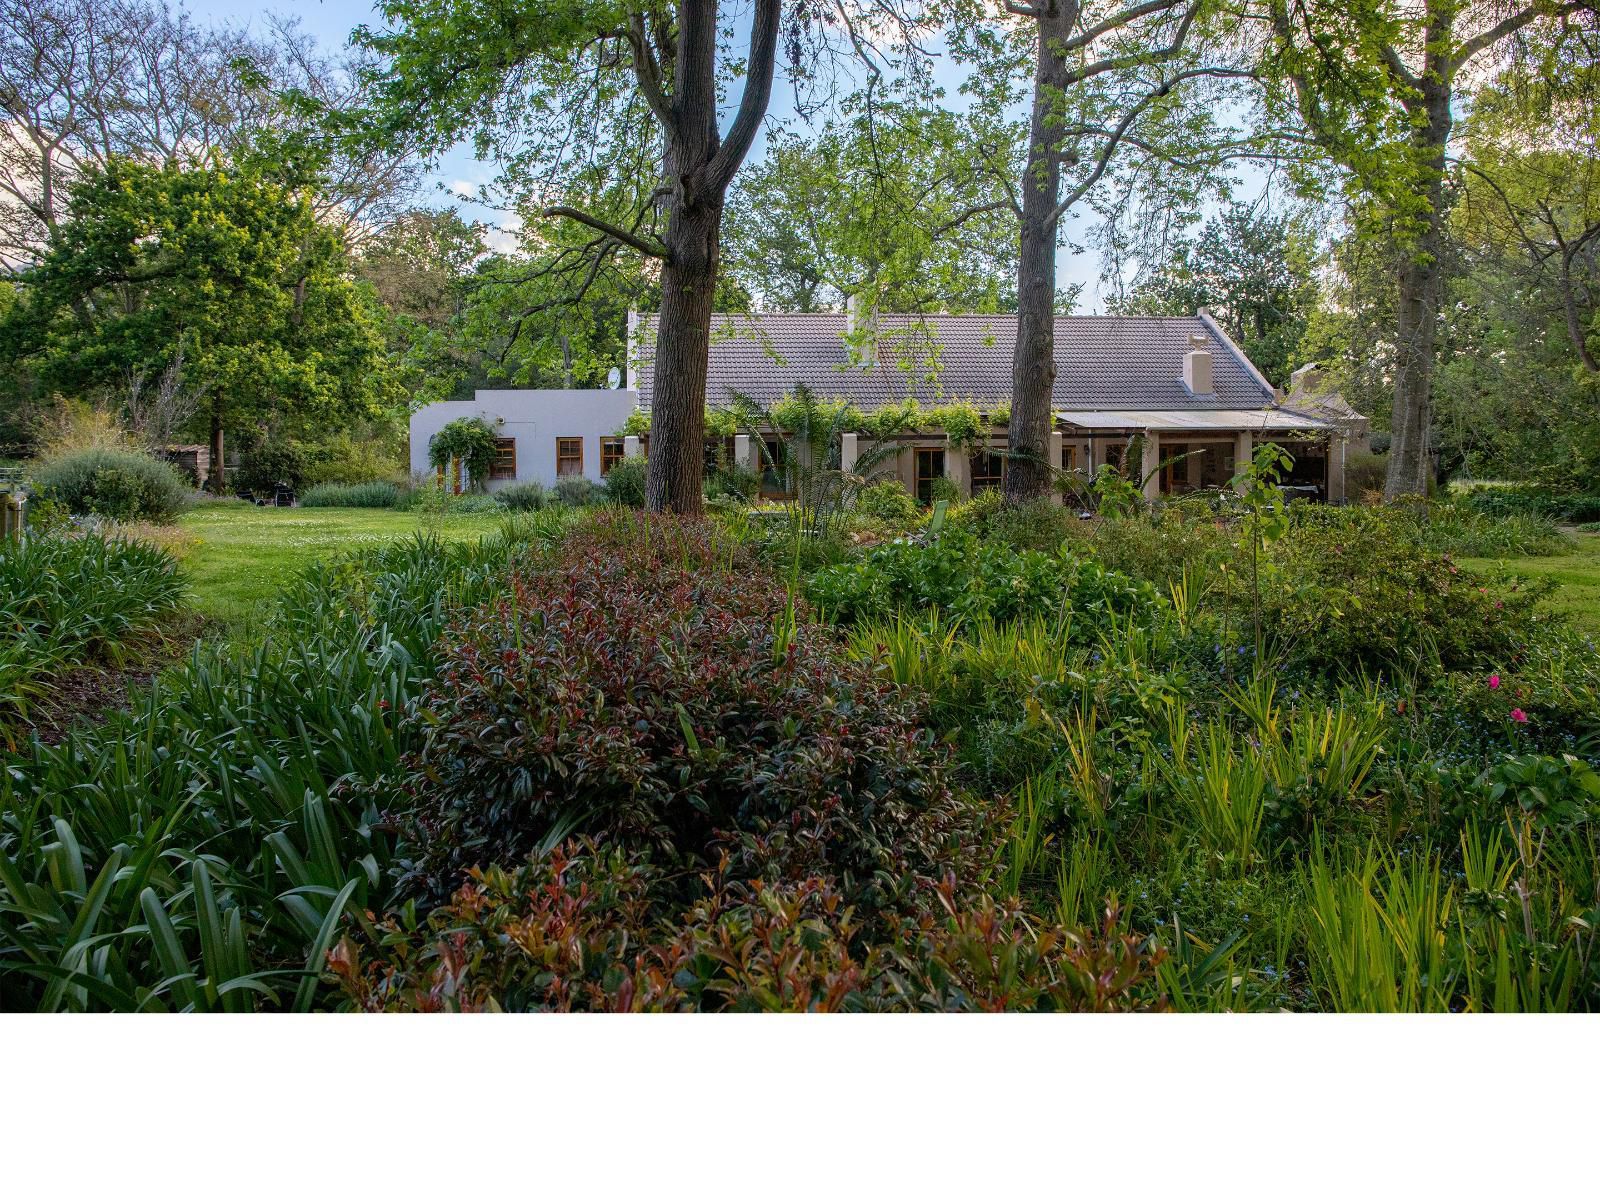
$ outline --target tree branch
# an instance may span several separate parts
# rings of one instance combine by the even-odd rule
[[[669,261],[668,249],[660,242],[646,239],[592,215],[571,207],[558,205],[545,208],[541,213],[546,218],[565,217],[603,233],[617,242],[630,247],[646,256]]]
[[[1578,13],[1586,10],[1589,6],[1577,0],[1552,10],[1546,10],[1540,5],[1532,5],[1527,8],[1509,15],[1496,24],[1460,46],[1455,54],[1455,65],[1459,67],[1476,55],[1505,37],[1515,33],[1541,15],[1556,17]]]
[[[1105,34],[1126,26],[1144,16],[1178,7],[1182,0],[1146,0],[1141,3],[1119,12],[1061,44],[1060,50],[1063,55],[1084,48]]]
[[[777,41],[783,6],[781,0],[756,0],[744,89],[738,112],[727,136],[708,165],[708,175],[713,190],[719,195],[726,189],[749,150],[768,110],[775,71]]]

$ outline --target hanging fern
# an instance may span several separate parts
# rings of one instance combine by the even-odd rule
[[[436,469],[446,469],[452,461],[459,461],[465,466],[473,487],[480,487],[487,478],[495,460],[497,439],[495,432],[487,422],[479,417],[455,419],[444,425],[429,441],[429,462]]]

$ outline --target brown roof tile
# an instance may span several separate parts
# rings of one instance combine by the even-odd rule
[[[847,318],[842,314],[717,314],[713,319],[708,380],[708,403],[725,406],[737,392],[767,407],[803,383],[823,397],[845,399],[866,410],[914,398],[924,406],[968,400],[985,409],[1010,402],[1015,315],[879,316],[879,341],[873,366],[853,364],[844,338]],[[1272,404],[1273,393],[1239,354],[1200,317],[1069,316],[1056,318],[1056,409],[1249,408]],[[1213,354],[1213,393],[1197,397],[1181,383],[1182,363],[1191,335],[1204,335]],[[641,317],[636,379],[642,407],[650,407],[656,315]]]

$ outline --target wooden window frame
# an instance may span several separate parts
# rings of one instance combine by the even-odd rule
[[[517,476],[517,463],[516,438],[496,437],[496,452],[488,476],[490,480],[515,480]],[[509,472],[504,466],[506,460],[504,455],[509,452]]]
[[[584,439],[580,436],[556,437],[556,457],[555,461],[557,478],[580,478],[584,476]],[[564,461],[576,461],[577,468],[576,472],[563,472],[562,467]],[[569,443],[575,443],[577,448],[576,455],[566,454],[565,449]]]
[[[600,438],[600,469],[602,477],[606,476],[612,468],[626,459],[626,445],[625,438],[608,436]]]
[[[1003,451],[994,447],[986,447],[973,452],[969,457],[969,482],[971,495],[976,495],[985,490],[1003,489],[1008,461]],[[979,474],[979,463],[990,459],[997,460],[999,469],[997,474]]]
[[[931,505],[931,481],[936,478],[947,477],[946,447],[913,447],[913,469],[914,493],[920,504]],[[923,470],[924,455],[930,463],[935,455],[939,456],[940,469],[937,474],[924,475]],[[924,481],[927,481],[929,495],[924,495]]]

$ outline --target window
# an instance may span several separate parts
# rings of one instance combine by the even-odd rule
[[[625,440],[621,437],[602,437],[600,444],[600,467],[602,476],[607,475],[613,467],[625,458]]]
[[[945,477],[945,450],[941,448],[916,448],[915,453],[915,482],[917,499],[926,506],[932,503],[933,480]]]
[[[1078,463],[1078,446],[1064,443],[1062,447],[1060,466],[1062,470],[1069,471],[1077,469]]]
[[[1006,464],[1006,456],[997,450],[985,450],[971,455],[970,464],[971,492],[974,496],[984,491],[1000,488],[1003,484]]]
[[[516,443],[514,438],[496,438],[495,456],[490,468],[489,479],[494,480],[515,479],[517,475],[516,452]]]
[[[579,437],[562,437],[556,439],[556,473],[558,477],[573,476],[583,476],[583,440]]]
[[[705,472],[709,474],[728,468],[734,461],[736,444],[734,436],[730,435],[720,440],[713,437],[706,438],[703,444]]]
[[[763,439],[761,493],[766,496],[779,497],[788,495],[788,462],[787,447],[780,437],[767,437]]]

